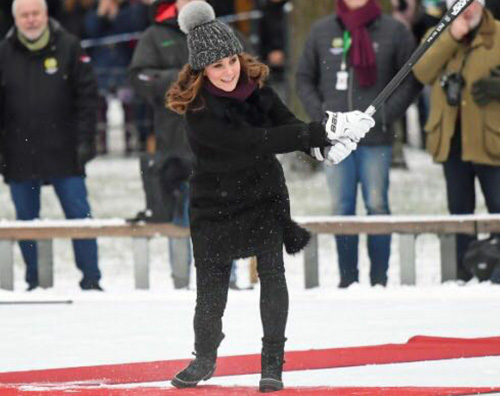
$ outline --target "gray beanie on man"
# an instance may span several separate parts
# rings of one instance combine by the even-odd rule
[[[230,27],[222,22],[216,19],[214,9],[209,4],[204,1],[192,1],[183,7],[180,12],[178,18],[178,22],[181,30],[187,34],[187,41],[189,52],[189,63],[194,70],[202,70],[207,66],[223,58],[241,53],[243,50],[242,45]]]

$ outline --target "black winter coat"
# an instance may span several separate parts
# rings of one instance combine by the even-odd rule
[[[0,153],[4,156],[6,164],[5,179],[17,181],[79,175],[84,175],[84,169],[77,161],[77,145],[81,142],[93,143],[96,131],[96,123],[97,87],[89,59],[80,46],[78,38],[68,33],[56,22],[51,20],[49,26],[51,34],[49,45],[41,50],[32,52],[19,42],[15,28],[10,31],[6,38],[0,44],[0,125]]]
[[[168,156],[177,156],[191,159],[192,155],[185,133],[185,129],[182,117],[165,107],[165,95],[170,85],[177,80],[179,71],[188,62],[188,51],[185,33],[181,32],[178,26],[177,19],[173,18],[160,22],[154,22],[143,34],[136,47],[129,69],[131,83],[137,93],[147,101],[154,109],[154,127],[158,152]],[[152,4],[152,12],[154,16],[158,7],[172,1],[159,0]]]
[[[190,220],[195,260],[209,257],[236,258],[248,257],[273,249],[284,243],[288,253],[297,253],[307,244],[310,235],[291,220],[289,198],[282,168],[274,154],[305,150],[315,147],[324,147],[328,145],[323,127],[317,123],[306,124],[298,120],[286,107],[271,88],[265,87],[255,91],[244,103],[229,98],[215,97],[203,89],[198,99],[206,104],[202,110],[187,112],[188,137],[195,156],[195,169],[190,181]]]

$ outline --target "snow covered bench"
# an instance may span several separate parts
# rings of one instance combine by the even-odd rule
[[[399,234],[400,266],[400,276],[401,284],[416,285],[416,266],[415,243],[418,235],[426,233],[437,234],[440,239],[441,253],[441,281],[453,280],[457,278],[456,263],[456,233],[475,234],[495,232],[500,232],[500,215],[481,214],[477,215],[387,216],[320,217],[306,217],[294,219],[313,233],[313,237],[304,254],[305,288],[319,287],[318,251],[318,234]]]
[[[13,247],[15,241],[22,240],[38,240],[38,248],[39,283],[41,287],[47,288],[53,286],[53,266],[52,239],[59,238],[84,239],[102,237],[131,237],[133,241],[135,283],[136,289],[149,289],[149,255],[148,240],[153,237],[160,236],[172,238],[185,238],[189,236],[189,229],[171,224],[134,224],[128,223],[123,220],[103,220],[87,219],[85,220],[60,220],[14,221],[0,221],[0,289],[14,290]]]

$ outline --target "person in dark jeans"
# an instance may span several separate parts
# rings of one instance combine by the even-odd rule
[[[500,40],[500,24],[485,7],[485,0],[476,0],[452,23],[448,31],[438,38],[414,67],[414,74],[422,83],[430,85],[431,89],[429,118],[425,126],[427,136],[426,143],[427,149],[435,161],[443,164],[448,203],[448,209],[451,214],[473,214],[476,207],[475,180],[478,180],[485,199],[487,208],[490,213],[500,213],[500,136],[497,132],[500,128]],[[475,236],[457,235],[457,274],[459,280],[468,281],[473,277],[465,266],[463,260],[465,253]],[[456,0],[447,0],[448,9],[452,6]]]
[[[0,44],[0,171],[9,185],[18,220],[32,220],[38,218],[40,213],[40,188],[48,183],[53,186],[67,219],[83,219],[91,217],[85,182],[85,164],[95,156],[95,144],[97,85],[88,57],[80,47],[78,38],[68,33],[55,21],[48,18],[47,5],[44,0],[14,0],[15,27]],[[101,276],[98,266],[97,240],[93,239],[73,240],[76,264],[83,274],[80,286],[83,290],[102,290],[99,283]],[[26,278],[29,291],[39,287],[37,264],[37,247],[35,241],[21,241],[20,246],[27,267]]]
[[[446,181],[447,200],[449,212],[452,214],[461,215],[474,213],[476,205],[475,181],[478,180],[484,195],[486,207],[490,213],[500,213],[500,167],[494,166],[462,160],[462,136],[460,123],[457,123],[456,130],[451,141],[449,156],[443,164],[443,168]],[[476,235],[464,234],[457,234],[457,262],[462,264],[466,252],[471,242],[477,240]],[[471,278],[472,274],[468,273],[461,264],[458,268],[458,279],[467,280]]]

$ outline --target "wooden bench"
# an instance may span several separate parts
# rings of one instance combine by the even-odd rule
[[[365,234],[399,234],[399,239],[401,284],[416,285],[416,266],[415,243],[418,235],[426,233],[439,235],[441,246],[441,280],[444,281],[456,279],[456,233],[474,234],[500,232],[500,215],[465,215],[463,216],[373,216],[331,217],[310,217],[294,218],[302,225],[313,233],[312,240],[305,250],[304,255],[305,288],[319,287],[318,236],[322,234],[342,234],[346,235]],[[21,240],[38,240],[38,250],[39,282],[41,287],[53,287],[53,265],[52,240],[56,238],[77,239],[104,237],[130,237],[133,242],[135,285],[136,289],[149,289],[149,239],[159,236],[171,238],[189,238],[189,229],[171,224],[131,224],[121,220],[89,220],[28,221],[0,221],[0,288],[10,290],[14,289],[13,250],[14,242]]]
[[[48,288],[53,286],[53,268],[52,239],[59,238],[84,239],[102,237],[131,237],[133,242],[135,285],[136,289],[149,289],[149,251],[148,242],[150,238],[160,236],[171,238],[189,238],[189,229],[171,224],[131,224],[121,220],[67,220],[47,221],[43,220],[31,221],[0,221],[0,289],[14,290],[13,251],[14,241],[25,240],[36,240],[38,244],[38,255],[39,283],[41,287]]]
[[[400,266],[400,280],[402,285],[416,285],[416,266],[415,243],[418,235],[428,233],[437,234],[440,240],[441,260],[441,282],[457,279],[456,252],[456,233],[475,234],[495,232],[500,233],[500,215],[486,215],[404,216],[360,216],[338,217],[311,217],[295,218],[298,222],[313,233],[313,238],[305,250],[304,256],[305,288],[319,287],[318,245],[318,235],[323,234],[351,235],[362,234],[399,234]]]

